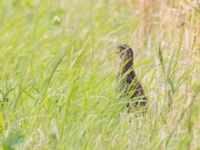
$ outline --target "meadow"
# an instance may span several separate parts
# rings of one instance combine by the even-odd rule
[[[200,44],[200,2],[196,0],[113,0],[33,0],[0,0],[0,149],[8,150],[17,149],[27,149],[42,150],[46,149],[77,150],[101,150],[105,149],[122,150],[126,149],[131,150],[165,149],[176,150],[200,149]],[[148,100],[148,111],[145,117],[136,113],[124,114],[124,108],[126,104],[126,100],[120,97],[116,89],[117,85],[116,80],[118,69],[118,57],[115,52],[117,45],[124,43],[128,44],[134,49],[135,57],[134,66],[138,77],[145,89]]]

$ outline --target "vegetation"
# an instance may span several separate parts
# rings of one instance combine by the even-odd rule
[[[97,1],[91,0],[85,1],[75,0],[0,0],[0,7],[0,138],[1,148],[6,150],[17,149],[92,149],[114,149],[171,149],[200,149],[200,93],[200,23],[200,6],[197,0],[178,0],[174,1],[170,0],[139,1],[135,0],[103,0]],[[116,77],[118,69],[118,59],[115,53],[115,47],[121,43],[126,43],[133,47],[135,54],[135,70],[144,87],[148,97],[148,112],[145,117],[138,115],[137,112],[128,114],[123,112],[126,102],[116,91]]]

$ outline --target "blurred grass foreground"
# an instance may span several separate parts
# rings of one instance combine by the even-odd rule
[[[19,149],[29,149],[40,150],[49,149],[76,150],[80,149],[89,150],[111,149],[115,150],[162,149],[179,150],[200,149],[200,37],[200,2],[196,0],[103,0],[96,1],[92,0],[85,1],[80,0],[0,0],[0,148],[6,150]],[[133,47],[135,54],[135,69],[139,79],[144,86],[148,99],[148,112],[146,117],[139,116],[134,113],[127,114],[128,117],[122,117],[123,108],[126,104],[125,100],[116,92],[116,78],[118,67],[118,62],[114,47],[121,43],[127,43]]]

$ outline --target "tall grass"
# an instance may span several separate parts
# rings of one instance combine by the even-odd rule
[[[165,0],[161,1],[111,0],[90,1],[38,0],[1,0],[0,5],[0,108],[0,144],[3,149],[100,149],[200,149],[199,125],[200,121],[199,115],[200,99],[199,93],[200,89],[200,29],[199,25],[200,17],[198,1],[173,1]],[[116,92],[116,78],[118,67],[118,61],[114,48],[121,43],[128,43],[133,47],[135,55],[135,70],[144,87],[149,100],[147,117],[140,117],[134,113],[124,114],[123,109],[126,105],[126,101],[119,98],[119,93]]]

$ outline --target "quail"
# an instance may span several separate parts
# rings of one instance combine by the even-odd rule
[[[133,51],[131,47],[125,44],[124,44],[117,46],[117,52],[119,56],[119,72],[117,78],[117,79],[119,82],[119,88],[118,88],[120,92],[122,97],[124,97],[128,98],[127,109],[128,107],[128,112],[129,112],[133,109],[145,108],[146,111],[147,98],[145,95],[144,89],[142,85],[138,80],[135,73],[133,63],[134,65],[134,55]]]

